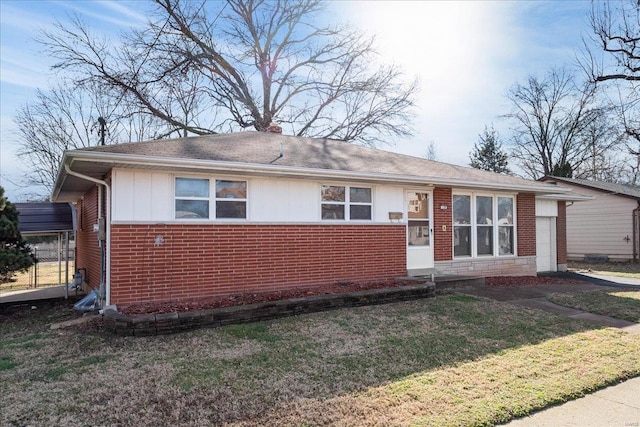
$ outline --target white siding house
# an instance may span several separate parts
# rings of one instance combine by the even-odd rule
[[[547,177],[542,180],[549,182],[556,182],[563,186],[572,188],[575,193],[590,196],[590,200],[567,204],[566,212],[567,216],[567,257],[571,260],[582,260],[586,257],[607,257],[612,261],[624,261],[638,258],[639,246],[638,226],[637,221],[640,203],[640,188],[636,186],[598,182],[578,179]]]

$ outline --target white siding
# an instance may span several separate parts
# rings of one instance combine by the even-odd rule
[[[276,179],[252,178],[249,182],[248,190],[249,194],[248,206],[249,212],[249,220],[264,222],[283,222],[287,221],[302,222],[311,222],[320,221],[319,200],[320,188],[318,183],[311,181]]]
[[[404,212],[404,188],[398,186],[372,185],[357,183],[338,183],[312,180],[263,178],[257,177],[241,177],[194,175],[211,179],[222,178],[248,180],[248,222],[266,222],[285,223],[296,222],[305,223],[320,222],[320,188],[322,184],[351,185],[371,187],[373,192],[373,222],[389,222],[389,212]],[[174,176],[195,176],[191,175],[154,172],[142,170],[114,169],[112,176],[113,199],[112,212],[112,220],[116,222],[174,222]]]
[[[568,257],[573,259],[581,258],[586,254],[601,254],[608,255],[610,259],[630,259],[633,255],[633,233],[632,212],[637,206],[637,202],[631,198],[608,194],[598,191],[575,186],[574,191],[580,194],[595,196],[594,200],[572,203],[567,203],[567,247]],[[571,186],[566,183],[562,183],[563,186]],[[624,239],[629,236],[629,243]]]
[[[173,218],[173,183],[169,174],[143,171],[123,170],[114,169],[112,175],[112,190],[113,196],[112,221],[166,221]]]
[[[385,186],[379,185],[374,187],[373,198],[373,219],[377,222],[389,222],[389,212],[405,212],[405,191],[403,187]],[[407,221],[403,214],[403,222]]]
[[[548,200],[540,199],[536,198],[536,217],[557,217],[558,214],[557,205],[558,202],[554,200]]]

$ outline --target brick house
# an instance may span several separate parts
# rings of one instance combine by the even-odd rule
[[[127,304],[251,292],[273,291],[345,281],[366,281],[425,274],[504,275],[532,275],[541,270],[556,270],[566,263],[563,222],[564,202],[569,196],[567,188],[364,147],[335,140],[303,138],[270,133],[247,132],[95,147],[65,152],[54,188],[52,200],[74,202],[78,217],[76,268],[86,268],[88,285],[101,288],[107,304]],[[536,222],[539,215],[554,219],[553,252],[548,254],[537,239]],[[545,252],[544,267],[539,267],[539,252]]]

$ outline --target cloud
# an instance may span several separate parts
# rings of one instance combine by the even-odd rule
[[[140,28],[146,21],[145,16],[122,4],[126,3],[135,4],[140,4],[140,2],[118,2],[111,0],[109,1],[86,2],[56,1],[52,3],[74,13],[89,18],[93,18],[92,22],[95,27],[95,20],[109,24],[113,24],[119,27],[125,27]],[[99,26],[105,31],[110,28],[107,26]]]

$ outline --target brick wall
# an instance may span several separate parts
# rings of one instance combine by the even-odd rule
[[[434,221],[434,261],[440,261],[451,260],[453,256],[453,243],[452,235],[453,231],[452,222],[452,192],[451,188],[441,188],[439,187],[434,189],[433,195]],[[447,206],[446,210],[441,209],[441,206]],[[443,231],[443,226],[446,227]]]
[[[236,224],[198,225],[163,224],[159,225],[112,225],[111,303],[123,305],[142,302],[175,300],[247,292],[275,291],[344,281],[388,279],[406,274],[405,224],[373,225],[248,225]]]
[[[518,256],[536,256],[536,229],[535,206],[535,194],[531,193],[519,193],[516,198],[517,220],[517,242]]]
[[[97,187],[92,187],[77,204],[77,209],[79,228],[76,232],[76,269],[85,268],[87,273],[85,279],[91,288],[98,289],[100,284],[100,250],[98,242],[97,233],[93,231],[93,227],[98,221],[98,192]]]
[[[556,237],[557,259],[558,271],[566,271],[567,267],[567,247],[566,224],[566,201],[558,201],[558,215],[556,219]]]

